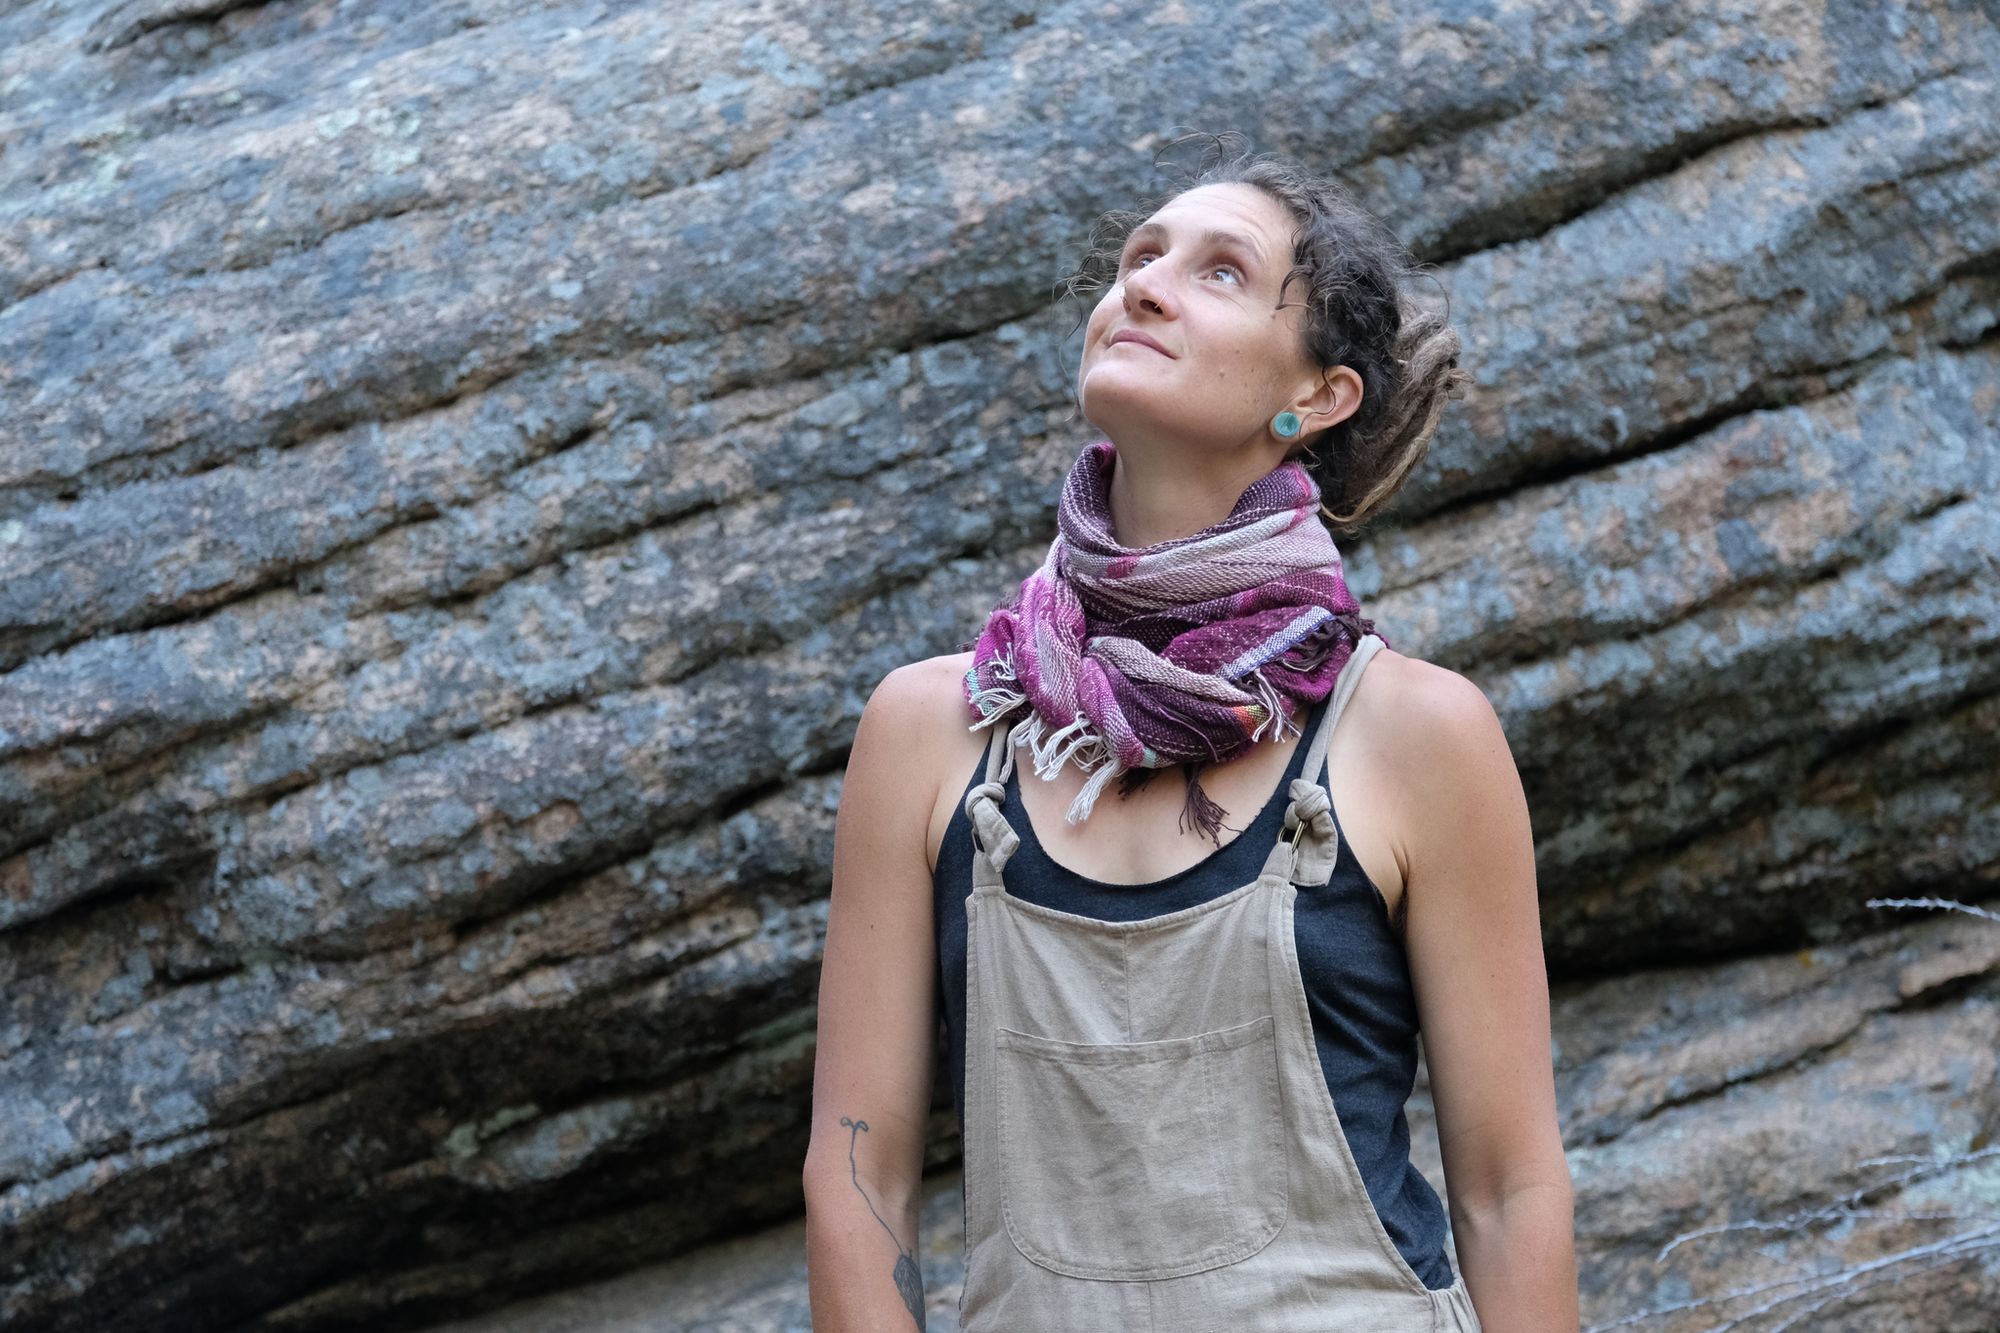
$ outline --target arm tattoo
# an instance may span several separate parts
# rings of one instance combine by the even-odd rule
[[[855,1120],[843,1115],[839,1124],[850,1128],[850,1176],[872,1214],[897,1247],[898,1256],[893,1272],[893,1280],[920,1333],[926,1329],[925,1305],[921,1273],[913,1252],[902,1245],[895,1233],[883,1219],[859,1183],[855,1157],[855,1143],[859,1132],[866,1132],[869,1127],[865,1120]]]

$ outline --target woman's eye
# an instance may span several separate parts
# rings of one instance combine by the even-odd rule
[[[1157,253],[1149,250],[1136,251],[1128,257],[1122,268],[1128,270],[1143,266],[1139,261],[1149,258],[1158,258]],[[1229,272],[1237,285],[1242,285],[1244,280],[1242,272],[1232,264],[1220,263],[1210,267],[1209,272]]]

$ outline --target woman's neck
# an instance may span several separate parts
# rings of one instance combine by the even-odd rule
[[[1278,465],[1278,461],[1244,452],[1213,456],[1194,466],[1183,456],[1170,458],[1118,451],[1107,491],[1113,535],[1121,546],[1139,548],[1185,538],[1225,520],[1244,491]]]

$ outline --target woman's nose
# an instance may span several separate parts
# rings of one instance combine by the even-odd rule
[[[1157,313],[1166,314],[1167,304],[1165,285],[1160,276],[1163,264],[1156,259],[1152,264],[1134,269],[1125,280],[1123,290],[1123,303],[1128,314],[1132,313],[1136,306],[1144,304]]]

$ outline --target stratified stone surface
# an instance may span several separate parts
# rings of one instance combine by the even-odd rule
[[[1545,942],[1559,988],[1671,975],[1673,1044],[1574,998],[1557,1019],[1589,1308],[1605,1316],[1811,1269],[1821,1243],[1886,1256],[1946,1234],[1862,1225],[1657,1242],[1764,1208],[1803,1210],[1875,1181],[1870,1155],[1941,1161],[1992,1140],[1990,963],[1906,996],[1883,973],[1973,954],[1870,898],[1990,899],[2000,874],[2000,27],[1968,0],[1681,0],[1638,6],[842,0],[842,4],[33,0],[0,11],[0,1325],[35,1333],[418,1328],[679,1257],[797,1216],[834,812],[848,744],[868,692],[895,665],[958,649],[1047,547],[1058,482],[1089,434],[1071,399],[1074,312],[1049,303],[1095,215],[1153,190],[1152,152],[1181,127],[1232,128],[1340,174],[1436,268],[1477,380],[1391,515],[1344,547],[1353,588],[1400,649],[1467,674],[1500,710],[1534,811]],[[1973,1328],[2000,1263],[1977,1246],[1810,1316],[1812,1327]],[[1979,1164],[1892,1187],[1935,1211],[1993,1202]],[[1832,950],[1870,984],[1781,986],[1782,960]],[[945,1095],[934,1164],[953,1157]]]
[[[1653,969],[1606,981],[1558,984],[1552,997],[1562,1129],[1575,1182],[1584,1328],[1679,1333],[1780,1324],[1843,1333],[1986,1333],[2000,1301],[2000,1085],[2000,924],[1951,916],[1838,944],[1694,968]],[[627,1333],[803,1333],[811,1328],[803,1222],[792,1221],[624,1276],[431,1329],[430,1333]],[[955,1333],[964,1265],[960,1172],[931,1176],[919,1236],[930,1333]],[[1409,1103],[1413,1159],[1442,1195],[1446,1188],[1425,1076]]]

